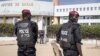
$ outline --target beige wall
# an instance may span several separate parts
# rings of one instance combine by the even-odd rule
[[[51,24],[58,24],[59,22],[58,21],[58,17],[54,16],[52,20],[54,22]],[[53,3],[54,7],[59,5],[59,0],[53,0]]]
[[[58,17],[56,17],[54,16],[52,20],[52,24],[58,24]]]
[[[59,0],[53,0],[53,4],[54,6],[58,6],[59,4]]]

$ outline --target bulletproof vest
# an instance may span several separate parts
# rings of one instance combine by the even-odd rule
[[[66,48],[71,48],[72,46],[73,44],[74,46],[74,42],[73,31],[73,27],[72,23],[65,23],[64,25],[63,23],[61,30],[60,35],[61,33],[60,38],[60,45],[63,49]]]
[[[16,26],[18,26],[17,33],[17,40],[19,45],[33,45],[34,43],[33,44],[34,40],[34,36],[35,36],[33,32],[32,31],[32,23],[28,21],[24,21],[26,22],[21,22]]]

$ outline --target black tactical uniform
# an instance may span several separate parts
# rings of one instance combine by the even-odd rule
[[[20,21],[15,24],[15,33],[17,37],[18,51],[18,56],[36,56],[36,52],[35,45],[37,40],[38,34],[38,27],[36,23],[31,21],[27,19],[23,19],[25,20]]]
[[[44,44],[44,31],[41,31],[40,34],[40,44]]]
[[[59,30],[56,35],[57,37],[57,42],[61,44],[60,45],[63,50],[63,52],[64,56],[79,56],[79,53],[81,55],[77,46],[79,45],[77,43],[81,44],[81,39],[80,30],[80,26],[77,22],[79,14],[75,11],[71,11],[69,14],[69,19],[68,23],[64,23]],[[75,19],[75,17],[76,17],[76,18]]]
[[[57,41],[60,42],[60,46],[62,47],[64,55],[67,56],[78,56],[78,51],[76,45],[76,43],[81,43],[80,32],[80,25],[76,23],[68,22],[69,23],[64,23],[60,29],[57,34]],[[69,40],[70,41],[69,45],[70,44],[69,46],[68,43],[64,42],[61,42],[61,37],[62,39],[61,35],[61,31],[63,27],[67,27],[65,28],[70,27],[71,27],[71,37],[69,38],[72,38],[67,40],[68,41]],[[63,35],[63,37],[64,37],[64,36]],[[66,39],[66,36],[65,37]]]

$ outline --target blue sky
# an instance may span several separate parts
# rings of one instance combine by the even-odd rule
[[[100,3],[100,0],[59,0],[61,5],[72,4],[78,4],[91,3]],[[42,0],[45,1],[53,1],[51,0]]]
[[[67,4],[78,4],[91,3],[100,3],[100,0],[60,0],[60,4],[64,5]]]
[[[58,0],[60,1],[60,5],[73,4],[78,4],[91,3],[100,3],[100,0]],[[40,0],[43,1],[53,1],[51,0]],[[1,1],[7,1],[5,0],[0,0]]]
[[[1,1],[7,1],[5,0],[0,0]]]

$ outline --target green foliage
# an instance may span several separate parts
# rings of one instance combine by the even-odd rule
[[[55,35],[58,30],[60,27],[60,25],[49,25],[47,28],[47,34],[48,36],[53,35]]]
[[[14,25],[12,24],[0,24],[0,36],[13,36],[14,34]]]
[[[100,38],[100,26],[98,25],[94,25],[90,26],[86,25],[81,25],[81,34],[83,38],[98,38],[96,37]],[[0,24],[0,36],[14,36],[14,25],[12,24]],[[53,36],[56,34],[61,25],[51,25],[47,27],[47,35],[50,36],[52,35]]]
[[[81,29],[80,27],[81,31],[81,34],[83,38],[100,38],[100,26],[98,25],[94,25],[90,26],[86,25],[81,25]],[[50,25],[49,27],[48,25],[47,31],[48,35],[55,35],[61,25]]]
[[[87,38],[85,37],[93,38],[98,37],[99,39],[100,35],[100,26],[98,25],[99,26],[95,25],[89,26],[84,26],[82,25],[81,27],[81,31],[82,37]]]

